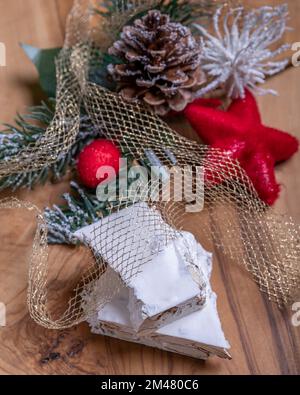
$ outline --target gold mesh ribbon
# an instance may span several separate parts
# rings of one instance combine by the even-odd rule
[[[183,138],[153,113],[139,104],[127,104],[116,94],[110,92],[88,81],[89,65],[95,55],[95,49],[102,45],[107,36],[100,17],[91,12],[96,2],[85,0],[77,0],[69,17],[68,26],[65,45],[57,61],[57,106],[54,120],[42,139],[9,162],[0,162],[0,178],[14,173],[35,170],[56,161],[60,154],[68,152],[74,142],[80,126],[80,110],[83,105],[92,124],[101,130],[107,138],[122,146],[138,161],[146,160],[146,151],[151,149],[165,166],[171,168],[173,164],[167,152],[172,152],[177,159],[177,173],[189,164],[191,175],[198,166],[202,166],[207,174],[211,173],[219,179],[218,183],[206,181],[204,193],[204,209],[199,214],[189,214],[185,212],[183,203],[148,200],[148,204],[160,212],[164,221],[172,226],[172,231],[166,229],[161,238],[161,248],[178,235],[178,231],[184,228],[186,216],[192,216],[200,242],[218,250],[219,259],[226,256],[241,264],[250,272],[262,291],[267,293],[270,299],[283,306],[293,301],[299,291],[300,278],[299,259],[300,255],[299,228],[291,219],[277,214],[259,199],[249,179],[237,162],[231,160],[222,152]],[[107,265],[101,256],[95,256],[75,289],[65,312],[57,319],[50,315],[48,307],[47,279],[48,267],[47,227],[42,215],[36,207],[13,200],[0,201],[0,208],[27,208],[37,213],[38,227],[34,242],[29,274],[28,303],[30,312],[34,320],[45,327],[58,329],[69,327],[82,321],[94,310],[110,300],[118,290],[119,285],[105,280]],[[151,253],[136,257],[132,262],[124,252],[120,259],[123,276],[129,278],[137,273],[140,267],[151,259]],[[94,240],[101,240],[101,248],[108,252],[110,248],[107,232],[100,226],[95,231]],[[145,219],[144,227],[150,226],[157,228],[162,225],[156,217]],[[147,240],[141,236],[132,242],[132,251],[139,250],[142,242],[146,244]],[[124,201],[116,210],[126,208],[133,201]],[[94,294],[94,299],[87,304],[85,296]],[[123,225],[131,226],[131,218],[126,218]],[[110,225],[112,229],[118,225],[112,221]],[[161,187],[157,184],[158,193]]]

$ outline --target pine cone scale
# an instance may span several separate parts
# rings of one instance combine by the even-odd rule
[[[145,102],[146,102],[151,105],[156,106],[158,106],[164,103],[165,101],[165,99],[161,97],[160,99],[157,95],[154,95],[149,92],[147,92],[144,97]]]
[[[162,59],[166,57],[167,53],[167,49],[160,49],[162,50],[154,49],[150,49],[149,51],[149,55],[150,54],[152,58],[158,58],[158,57]]]
[[[152,81],[148,80],[138,79],[137,78],[136,83],[138,87],[150,88],[155,85],[156,82],[155,79],[151,80]]]

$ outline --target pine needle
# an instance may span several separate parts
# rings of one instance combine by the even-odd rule
[[[35,106],[28,109],[28,114],[24,115],[18,114],[15,120],[15,125],[3,125],[7,128],[0,133],[0,160],[5,161],[17,155],[29,145],[37,142],[45,132],[53,119],[55,111],[55,99],[49,99],[48,103],[42,102],[40,106]],[[99,132],[92,128],[85,116],[83,116],[80,129],[75,143],[69,152],[59,157],[56,163],[36,171],[13,174],[7,177],[0,179],[0,191],[10,187],[14,191],[20,188],[28,188],[32,189],[38,184],[44,184],[49,179],[53,182],[59,181],[66,173],[68,169],[74,167],[76,157],[85,145],[95,137],[99,136]]]

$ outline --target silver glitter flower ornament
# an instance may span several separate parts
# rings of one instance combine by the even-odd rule
[[[254,89],[258,94],[268,93],[277,94],[272,90],[264,90],[256,85],[264,83],[267,76],[273,75],[283,70],[288,65],[288,60],[272,61],[276,57],[288,49],[291,45],[282,45],[278,48],[270,50],[270,46],[280,40],[287,29],[288,8],[286,4],[275,7],[266,6],[247,12],[241,7],[232,9],[223,16],[223,6],[216,11],[213,19],[215,35],[211,35],[202,25],[194,24],[202,35],[202,54],[201,59],[202,69],[212,81],[199,91],[196,96],[200,97],[220,87],[225,88],[227,95],[232,98],[245,98],[245,88]]]

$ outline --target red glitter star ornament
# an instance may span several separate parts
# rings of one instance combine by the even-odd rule
[[[227,111],[223,111],[217,108],[222,103],[218,100],[212,99],[199,99],[188,105],[185,110],[184,113],[191,125],[203,140],[212,147],[221,149],[225,151],[228,157],[239,160],[240,164],[244,169],[248,175],[262,200],[266,203],[270,205],[274,204],[279,195],[280,187],[276,180],[274,168],[275,165],[288,159],[298,151],[299,144],[297,139],[285,132],[269,127],[263,125],[256,101],[252,93],[248,90],[244,99],[237,99],[232,102]]]

